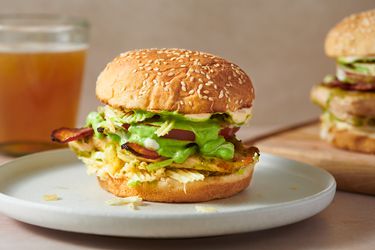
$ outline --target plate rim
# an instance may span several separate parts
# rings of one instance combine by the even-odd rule
[[[167,215],[165,214],[154,214],[150,215],[138,213],[125,213],[119,214],[114,212],[110,217],[133,219],[147,219],[151,218],[156,219],[185,219],[193,217],[206,218],[220,217],[224,215],[228,216],[242,214],[249,212],[265,211],[281,209],[295,205],[300,205],[306,202],[311,202],[321,197],[329,195],[333,190],[333,195],[334,197],[336,186],[336,182],[333,176],[328,171],[308,164],[267,153],[263,153],[261,155],[279,160],[287,161],[302,165],[305,167],[311,168],[326,175],[328,179],[327,186],[322,190],[309,196],[294,200],[282,202],[264,207],[258,207],[250,209],[244,209],[229,211],[219,211],[215,213],[204,213],[172,214]],[[75,214],[89,216],[101,216],[94,211],[89,209],[82,212],[73,208],[62,207],[30,201],[14,197],[6,194],[0,189],[0,209],[3,202],[35,209],[40,209],[46,212],[46,210],[58,213],[70,214],[73,210]],[[9,165],[17,163],[21,161],[28,160],[45,156],[45,155],[54,154],[73,153],[68,149],[56,149],[32,154],[20,157],[10,161],[0,164],[0,170]],[[205,202],[198,202],[194,203],[163,203],[171,205],[178,204],[196,205],[197,204],[205,204]],[[146,204],[151,204],[156,202],[145,201]],[[72,161],[80,161],[77,159],[72,159]]]

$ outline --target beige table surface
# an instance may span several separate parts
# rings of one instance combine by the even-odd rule
[[[57,250],[62,249],[66,250],[71,249],[177,249],[181,250],[194,248],[203,249],[288,249],[375,249],[375,197],[338,191],[332,204],[321,213],[303,221],[290,225],[278,228],[256,232],[225,236],[207,238],[160,240],[124,238],[89,235],[58,231],[25,224],[14,220],[0,214],[0,249],[20,249],[37,250],[50,249]],[[242,138],[251,136],[270,130],[270,126],[266,128],[255,128],[244,130],[240,133]],[[0,162],[8,159],[0,156]]]

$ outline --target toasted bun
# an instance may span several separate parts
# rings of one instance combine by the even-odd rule
[[[128,110],[167,111],[177,111],[184,114],[194,114],[236,111],[243,108],[251,108],[254,97],[254,90],[250,78],[236,65],[229,62],[222,58],[207,53],[178,49],[143,49],[126,52],[122,54],[109,63],[97,79],[96,94],[100,101],[113,107]]]
[[[317,104],[323,108],[328,110],[333,113],[337,116],[342,117],[346,115],[365,117],[375,117],[375,92],[366,92],[348,91],[337,88],[328,87],[323,85],[314,86],[311,92],[311,99]]]
[[[355,14],[345,18],[332,29],[328,34],[326,38],[325,44],[325,48],[326,54],[330,57],[359,56],[367,57],[368,56],[375,56],[375,9]]]
[[[321,138],[329,142],[336,147],[353,151],[361,152],[366,153],[375,154],[375,138],[370,136],[370,134],[366,135],[367,134],[361,134],[352,132],[346,129],[339,129],[333,125],[328,130],[321,133]],[[321,130],[325,130],[324,126],[322,126]]]
[[[198,181],[187,183],[185,185],[172,179],[168,178],[164,181],[145,183],[140,184],[135,187],[128,187],[126,178],[113,178],[108,175],[104,178],[98,180],[102,188],[120,197],[138,196],[147,201],[168,202],[200,202],[229,197],[245,189],[249,185],[253,172],[253,165],[252,165],[245,168],[245,172],[241,174],[235,173],[228,175],[221,176],[207,177],[202,181]]]

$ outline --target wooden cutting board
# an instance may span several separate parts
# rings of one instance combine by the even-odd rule
[[[375,155],[364,154],[337,149],[333,147],[319,138],[319,125],[317,121],[304,124],[279,131],[253,139],[248,142],[258,146],[261,151],[281,156],[326,169],[329,172],[335,177],[337,183],[338,189],[346,191],[375,195]]]

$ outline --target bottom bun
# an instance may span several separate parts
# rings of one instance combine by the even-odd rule
[[[200,202],[229,197],[244,190],[249,184],[251,180],[253,172],[253,165],[244,168],[245,171],[241,174],[235,173],[227,175],[207,177],[204,180],[191,182],[184,184],[169,178],[162,181],[152,182],[145,182],[133,187],[127,186],[127,177],[118,178],[114,178],[108,175],[98,180],[102,188],[120,197],[138,196],[147,201],[166,202]]]
[[[321,138],[329,142],[335,146],[339,148],[359,152],[366,153],[375,154],[375,138],[370,136],[370,134],[366,135],[365,133],[359,133],[353,132],[347,129],[339,129],[335,126],[331,126],[327,129],[322,126],[321,134]]]

